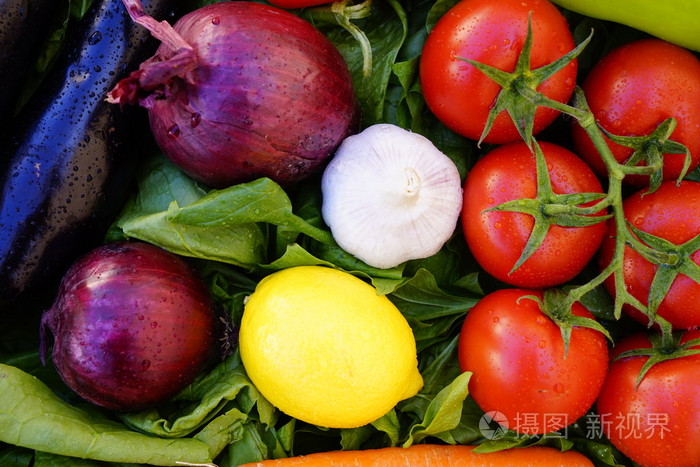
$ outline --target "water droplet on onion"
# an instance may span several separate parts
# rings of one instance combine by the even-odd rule
[[[190,122],[192,128],[194,128],[198,126],[201,122],[201,114],[198,112],[196,112],[191,115]]]
[[[180,127],[176,124],[175,124],[170,127],[169,127],[167,131],[167,135],[171,138],[175,139],[180,136],[181,132]]]

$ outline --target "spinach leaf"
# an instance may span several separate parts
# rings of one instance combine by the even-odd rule
[[[263,178],[247,183],[238,184],[225,189],[206,192],[198,185],[160,155],[154,157],[150,164],[145,166],[143,175],[139,179],[139,190],[134,200],[129,204],[115,224],[122,235],[153,243],[180,255],[232,264],[250,270],[266,261],[271,256],[276,259],[274,252],[267,250],[271,227],[277,227],[278,243],[286,247],[301,234],[305,235],[319,243],[333,246],[335,243],[329,231],[306,220],[293,212],[292,202],[283,188],[268,178]]]
[[[190,225],[173,221],[169,217],[182,206],[187,206],[208,196],[203,189],[163,157],[159,155],[154,157],[145,167],[138,181],[138,193],[115,223],[125,236],[142,240],[156,245],[183,256],[199,258],[229,263],[248,268],[261,261],[265,254],[266,235],[262,228],[252,221],[244,221],[231,225],[208,226]]]
[[[120,419],[127,425],[137,430],[166,438],[180,438],[188,435],[214,418],[225,406],[229,412],[233,407],[240,413],[224,415],[230,422],[233,418],[245,422],[252,410],[256,409],[259,420],[269,426],[274,423],[274,409],[260,394],[247,377],[241,363],[239,354],[236,352],[223,362],[191,384],[172,399],[168,405],[145,411],[121,414]]]
[[[118,463],[104,462],[87,459],[81,459],[38,451],[34,455],[33,467],[129,467],[136,466],[139,464],[127,463]]]
[[[160,465],[174,465],[178,462],[201,463],[212,463],[207,443],[187,437],[175,440],[158,438],[135,432],[116,422],[96,416],[64,402],[37,378],[14,367],[0,364],[0,427],[0,441],[18,446],[59,455],[113,462],[127,462]]]
[[[292,419],[278,428],[272,427],[264,427],[258,422],[249,422],[245,425],[245,429],[240,430],[240,435],[226,446],[224,453],[216,460],[220,467],[229,466],[233,467],[244,463],[261,461],[267,459],[288,457],[292,450],[292,441],[294,434],[296,420]]]
[[[363,74],[363,56],[358,43],[347,31],[335,25],[330,26],[317,22],[313,8],[303,12],[303,16],[317,26],[336,46],[343,56],[350,70],[364,125],[368,126],[383,121],[385,100],[388,84],[392,74],[392,67],[406,37],[407,29],[407,19],[403,6],[396,0],[372,2],[372,12],[369,17],[355,21],[356,25],[365,33],[371,45],[373,60],[372,72],[368,77]]]
[[[433,275],[425,269],[419,269],[415,275],[394,291],[389,297],[407,319],[413,330],[419,352],[436,343],[449,338],[449,331],[480,298],[475,294],[467,294],[453,295],[442,290],[437,284]]]
[[[15,446],[12,446],[8,448],[0,451],[0,464],[4,467],[28,467],[32,465],[33,457],[33,451]]]
[[[418,442],[429,436],[435,436],[453,445],[456,441],[449,435],[449,431],[457,427],[461,419],[462,406],[468,394],[468,382],[473,374],[466,372],[461,374],[439,392],[427,407],[422,422],[411,427],[409,436],[402,446],[406,447]]]
[[[292,204],[286,192],[276,183],[268,178],[262,178],[251,182],[235,185],[222,190],[214,190],[198,200],[184,207],[180,207],[176,202],[170,204],[167,214],[167,220],[177,224],[210,229],[259,222],[264,222],[285,227],[290,230],[305,234],[318,241],[329,244],[335,243],[330,233],[306,222],[306,221],[292,212]]]

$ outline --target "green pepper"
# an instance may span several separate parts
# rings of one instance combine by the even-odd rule
[[[667,41],[695,51],[700,51],[700,1],[695,0],[561,0],[552,0],[552,2],[566,9],[594,18],[611,21],[626,25],[645,32]]]

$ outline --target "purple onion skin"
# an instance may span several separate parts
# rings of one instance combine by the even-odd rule
[[[284,10],[248,1],[228,1],[205,6],[182,17],[172,28],[194,49],[198,65],[183,75],[172,79],[159,91],[166,98],[146,99],[140,103],[148,108],[152,133],[164,153],[182,170],[195,179],[211,187],[220,188],[266,176],[284,186],[294,184],[319,171],[344,138],[356,131],[359,120],[357,103],[348,67],[334,45],[310,23]],[[167,61],[175,52],[163,43],[150,62]]]
[[[98,406],[117,411],[131,411],[145,409],[167,400],[188,385],[213,359],[216,354],[218,319],[206,286],[181,258],[152,245],[138,242],[108,244],[97,248],[81,258],[68,270],[60,286],[57,298],[53,305],[42,317],[42,332],[50,331],[54,337],[52,359],[57,371],[67,386],[84,399]]]

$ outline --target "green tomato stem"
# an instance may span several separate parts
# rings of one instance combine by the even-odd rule
[[[351,21],[368,17],[371,13],[373,0],[365,0],[356,4],[351,3],[351,0],[337,0],[328,5],[321,6],[307,9],[306,13],[315,23],[324,22],[340,26],[348,32],[359,44],[363,59],[362,72],[365,78],[370,76],[372,72],[373,57],[372,46],[369,40],[363,30]]]
[[[590,36],[569,53],[552,63],[534,70],[530,69],[531,28],[528,21],[528,34],[514,72],[510,73],[466,58],[459,58],[473,65],[502,88],[490,112],[480,142],[489,131],[497,115],[505,110],[517,125],[523,139],[531,148],[537,163],[537,194],[535,199],[513,200],[491,209],[531,214],[535,221],[532,232],[513,270],[517,269],[538,248],[551,224],[580,227],[611,218],[615,243],[611,261],[593,279],[582,285],[571,288],[563,297],[557,296],[558,304],[548,306],[554,314],[569,313],[574,303],[612,277],[615,285],[614,316],[619,319],[624,305],[631,305],[650,317],[650,325],[656,323],[662,331],[662,341],[670,342],[672,329],[670,324],[655,312],[677,273],[685,273],[700,283],[700,267],[686,263],[689,250],[697,250],[694,240],[680,247],[629,226],[623,208],[622,182],[627,175],[644,175],[649,177],[649,192],[656,190],[662,181],[663,154],[669,152],[686,154],[685,174],[689,164],[689,153],[685,147],[668,139],[676,124],[674,119],[670,118],[661,123],[652,133],[644,136],[618,136],[607,132],[599,126],[581,88],[577,86],[574,90],[571,104],[555,101],[537,91],[538,84],[575,58],[590,40]],[[554,193],[542,152],[532,134],[534,113],[538,106],[547,107],[574,118],[586,133],[606,166],[608,178],[607,194],[558,195]],[[659,267],[653,281],[646,305],[627,291],[624,274],[624,254],[628,246]],[[635,151],[626,163],[618,163],[608,144],[608,140],[631,148]],[[611,213],[606,216],[592,216],[606,209]],[[596,201],[591,207],[579,205]]]
[[[642,242],[631,232],[626,220],[623,207],[622,184],[624,177],[630,174],[651,173],[658,169],[651,167],[630,166],[618,163],[611,152],[602,129],[598,126],[581,89],[576,88],[574,100],[576,104],[575,111],[562,110],[573,116],[589,137],[605,164],[608,172],[608,188],[606,198],[599,203],[611,207],[615,230],[615,245],[611,260],[607,266],[592,280],[583,285],[570,289],[564,305],[570,307],[587,293],[600,285],[610,276],[614,276],[615,289],[614,316],[619,320],[624,305],[628,304],[649,315],[649,308],[628,292],[625,284],[623,266],[625,248],[629,247],[648,257],[663,255],[663,261],[672,262],[674,254],[667,254],[650,247]],[[672,325],[654,312],[652,323],[656,323],[661,330],[663,346],[668,347],[672,341]]]

